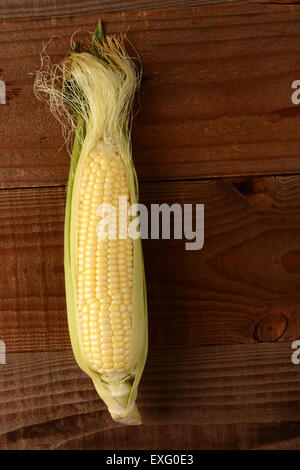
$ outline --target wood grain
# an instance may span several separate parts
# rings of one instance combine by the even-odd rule
[[[93,13],[100,13],[116,11],[142,10],[157,9],[163,7],[164,9],[202,5],[219,4],[225,4],[230,2],[227,0],[164,0],[163,6],[161,0],[103,0],[99,1],[93,0],[83,0],[70,2],[66,1],[40,0],[7,0],[0,7],[0,18],[4,19],[8,19],[58,16],[73,16],[74,14]],[[230,3],[265,3],[291,4],[291,0],[260,0],[260,2],[253,0],[231,0]]]
[[[141,184],[141,199],[150,209],[150,203],[205,203],[205,245],[201,251],[185,251],[184,240],[144,240],[144,248],[149,301],[150,337],[153,347],[162,348],[216,344],[247,343],[291,340],[300,337],[300,244],[299,240],[300,220],[300,176],[233,180],[220,180],[147,183]],[[39,188],[0,191],[0,252],[2,267],[0,274],[0,338],[5,340],[9,352],[54,350],[69,349],[65,304],[63,265],[63,225],[65,192],[63,188]]]
[[[239,345],[194,347],[190,344],[183,348],[151,349],[140,389],[138,404],[143,417],[143,426],[125,427],[112,422],[102,402],[97,396],[90,380],[77,366],[70,351],[57,352],[9,354],[6,365],[1,365],[0,388],[1,414],[0,419],[0,449],[7,449],[213,449],[300,449],[299,405],[300,387],[300,367],[291,364],[291,348],[288,342],[256,345]]]
[[[229,5],[132,12],[108,13],[101,15],[107,34],[128,31],[128,37],[138,50],[143,64],[143,78],[140,99],[140,110],[134,122],[133,141],[135,160],[140,179],[145,181],[205,177],[265,174],[286,174],[300,172],[299,141],[300,108],[291,103],[291,83],[300,77],[300,5]],[[0,55],[0,78],[7,83],[8,105],[0,105],[0,187],[15,187],[59,185],[66,183],[69,159],[65,149],[61,150],[62,140],[60,128],[44,105],[36,101],[32,91],[33,75],[39,66],[39,56],[44,44],[52,38],[47,50],[54,61],[59,61],[67,51],[71,34],[79,30],[93,30],[98,20],[98,14],[58,18],[27,20],[2,20],[0,31],[1,48]]]
[[[66,1],[40,0],[7,0],[0,7],[0,18],[7,19],[39,17],[62,16],[71,16],[75,14],[92,13],[99,13],[116,11],[143,10],[162,8],[162,2],[158,0],[102,0],[98,1],[94,0],[83,0],[79,1],[75,0],[71,2]],[[171,8],[192,6],[215,3],[226,3],[219,0],[164,0],[163,5],[164,8]]]
[[[165,0],[163,10],[149,10],[159,6],[157,0],[95,1],[53,2],[49,0],[8,0],[0,4],[0,77],[7,85],[7,104],[0,106],[0,339],[6,341],[7,365],[0,365],[0,449],[300,449],[299,401],[300,367],[291,363],[291,341],[300,338],[300,175],[285,176],[299,171],[299,108],[291,103],[291,82],[300,78],[300,6],[295,2],[260,2],[209,0],[199,1],[200,7],[188,8],[189,0]],[[125,427],[113,423],[87,376],[80,371],[70,350],[65,303],[63,263],[63,232],[65,192],[69,162],[59,126],[44,105],[36,100],[31,90],[42,46],[52,38],[47,50],[55,63],[66,54],[71,34],[77,30],[93,31],[100,13],[107,33],[128,32],[128,37],[138,50],[143,64],[143,78],[137,113],[133,128],[134,157],[140,180],[141,201],[149,207],[151,203],[205,203],[205,245],[198,253],[184,250],[184,240],[144,240],[144,247],[149,305],[150,349],[138,401],[144,423],[141,427]]]

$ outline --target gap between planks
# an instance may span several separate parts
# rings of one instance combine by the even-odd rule
[[[270,178],[275,177],[283,178],[296,177],[300,176],[300,173],[289,173],[291,174],[284,173],[278,174],[274,173],[272,174],[246,174],[227,176],[198,177],[165,179],[151,180],[143,180],[139,182],[139,185],[145,185],[163,183],[170,183],[192,182],[196,182],[217,181],[217,180],[233,182],[240,179],[260,179],[258,178],[266,179]],[[4,191],[39,189],[44,189],[67,188],[67,184],[57,184],[52,184],[40,185],[16,186],[12,186],[4,187],[0,186],[0,191]]]

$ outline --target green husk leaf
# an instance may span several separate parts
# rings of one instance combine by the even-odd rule
[[[101,20],[99,20],[98,24],[93,36],[92,40],[91,49],[91,53],[95,56],[101,59],[103,59],[103,54],[102,56],[100,45],[101,47],[104,37],[104,31],[102,25]]]

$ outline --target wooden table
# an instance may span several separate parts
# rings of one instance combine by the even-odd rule
[[[300,449],[300,366],[293,365],[291,342],[300,338],[300,108],[291,102],[292,82],[300,78],[300,5],[281,2],[165,1],[161,11],[162,3],[154,0],[75,1],[71,10],[69,2],[7,0],[0,8],[0,78],[6,83],[7,104],[0,106],[0,337],[7,347],[7,364],[0,366],[0,448],[8,449]],[[140,181],[141,201],[147,204],[154,202],[205,203],[205,246],[198,252],[184,251],[184,240],[144,240],[144,246],[149,302],[150,348],[138,402],[145,423],[139,427],[127,427],[113,423],[88,378],[77,367],[70,348],[66,316],[63,265],[63,219],[69,158],[57,123],[43,103],[37,101],[31,88],[43,45],[52,38],[47,50],[53,62],[59,61],[67,51],[71,34],[77,30],[93,31],[100,15],[107,33],[127,32],[129,38],[139,52],[143,67],[139,112],[133,126],[134,157]]]

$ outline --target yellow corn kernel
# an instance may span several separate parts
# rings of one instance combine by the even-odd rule
[[[78,218],[77,238],[80,249],[77,250],[77,265],[83,268],[80,274],[80,280],[77,284],[77,307],[79,316],[84,348],[90,368],[102,374],[111,374],[115,371],[126,373],[130,358],[130,348],[124,348],[130,342],[132,317],[129,309],[125,307],[126,297],[131,298],[132,290],[132,284],[129,273],[133,268],[133,244],[131,238],[118,240],[102,239],[97,239],[97,225],[102,217],[96,213],[103,203],[110,203],[115,209],[116,221],[119,217],[119,196],[126,196],[129,205],[129,195],[123,163],[120,158],[114,153],[108,156],[104,145],[98,145],[98,149],[91,152],[82,169]],[[109,347],[104,350],[98,347],[97,337],[101,341],[110,338]],[[130,256],[126,262],[122,255],[126,246],[126,251]],[[127,276],[120,270],[119,266],[127,266]],[[100,299],[106,299],[105,308],[100,306]],[[127,226],[129,222],[129,216],[127,216]]]

